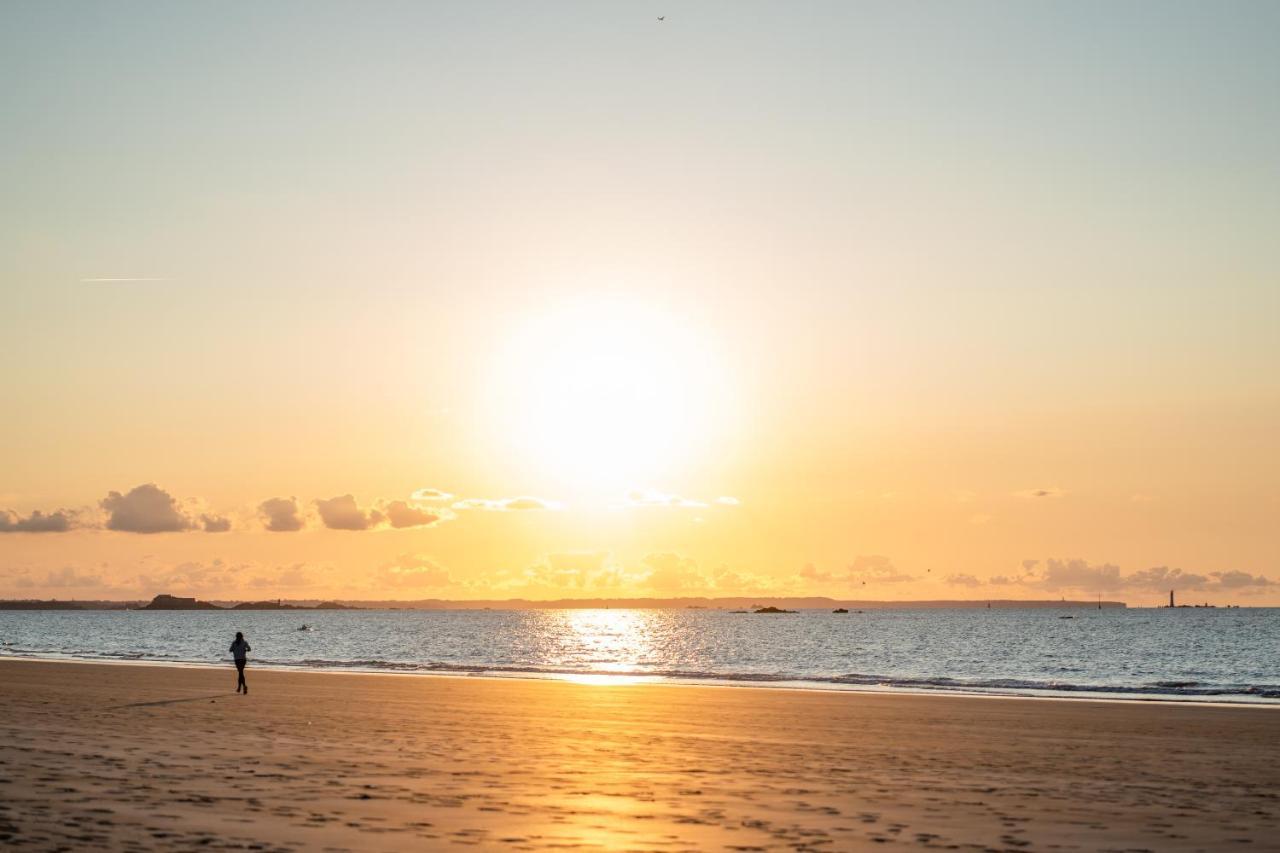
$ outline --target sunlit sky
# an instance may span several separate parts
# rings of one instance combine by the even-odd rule
[[[212,598],[528,598],[711,595],[820,595],[862,599],[1103,597],[1154,605],[1176,587],[1185,601],[1280,605],[1280,50],[1280,3],[822,3],[9,3],[0,8],[0,353],[5,369],[0,437],[0,597],[125,598],[166,592]]]

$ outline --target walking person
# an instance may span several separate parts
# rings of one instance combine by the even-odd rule
[[[248,690],[244,675],[245,668],[247,661],[247,653],[252,650],[241,632],[237,632],[234,640],[229,649],[233,656],[238,675],[237,692],[247,694]]]

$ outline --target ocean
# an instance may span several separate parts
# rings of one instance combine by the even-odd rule
[[[646,681],[816,688],[1280,704],[1280,609],[1044,609],[991,609],[872,610],[842,614],[814,610],[768,615],[692,609],[503,610],[211,611],[0,611],[0,656],[225,666],[234,632],[243,631],[252,646],[251,667],[566,679],[607,683]]]

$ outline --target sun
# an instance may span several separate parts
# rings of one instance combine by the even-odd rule
[[[660,483],[684,470],[721,428],[727,405],[727,385],[709,336],[701,334],[685,320],[639,301],[616,299],[582,301],[548,310],[525,320],[499,351],[492,384],[495,414],[503,420],[502,441],[523,470],[534,471],[550,486],[576,490],[619,491]]]

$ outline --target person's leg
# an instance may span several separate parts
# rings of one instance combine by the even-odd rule
[[[244,670],[246,661],[241,660],[237,660],[236,665],[238,676],[237,690],[238,694],[242,689],[247,694],[247,685],[244,676]]]

